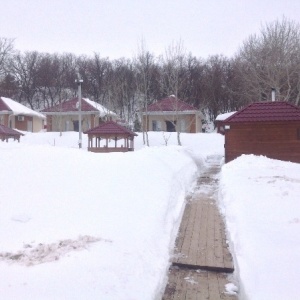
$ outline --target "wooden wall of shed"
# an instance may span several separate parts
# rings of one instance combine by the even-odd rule
[[[230,124],[230,129],[225,130],[225,162],[228,162],[243,154],[248,154],[263,155],[275,159],[300,163],[300,138],[299,134],[300,128],[300,122],[295,123],[287,123],[267,124],[263,123],[247,124]]]

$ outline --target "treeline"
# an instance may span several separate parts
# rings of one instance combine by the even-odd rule
[[[9,97],[34,109],[41,110],[77,95],[77,87],[75,81],[78,72],[83,79],[82,90],[82,95],[95,101],[118,113],[125,120],[131,122],[144,107],[156,100],[172,94],[183,100],[187,101],[204,111],[212,121],[220,113],[239,109],[243,105],[255,101],[270,100],[271,88],[276,88],[277,100],[291,101],[298,106],[300,97],[300,28],[298,23],[282,18],[263,27],[258,35],[253,35],[246,39],[235,56],[230,58],[219,55],[212,56],[207,59],[198,58],[184,50],[182,42],[170,45],[163,55],[157,56],[147,51],[142,42],[136,57],[130,59],[124,58],[113,60],[103,57],[97,52],[92,57],[84,56],[76,56],[70,53],[58,54],[40,53],[36,51],[21,53],[14,48],[14,41],[7,38],[0,38],[0,96]]]

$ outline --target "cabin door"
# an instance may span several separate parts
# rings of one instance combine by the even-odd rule
[[[29,120],[27,122],[27,131],[29,132],[33,132],[33,122]]]
[[[79,132],[79,121],[73,121],[73,125],[74,131]]]
[[[170,121],[166,121],[166,126],[167,132],[174,132],[176,131],[175,124],[176,126],[176,121],[172,122]]]

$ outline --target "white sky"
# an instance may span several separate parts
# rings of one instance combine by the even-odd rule
[[[141,40],[145,40],[146,48],[157,55],[163,54],[165,49],[173,42],[183,41],[185,49],[197,57],[205,58],[210,55],[221,54],[232,56],[245,39],[251,34],[258,33],[263,24],[268,23],[284,16],[300,23],[300,0],[294,0],[170,0],[88,0],[84,1],[74,0],[9,0],[0,0],[1,6],[0,31],[0,37],[15,38],[15,47],[20,51],[35,50],[41,52],[58,53],[69,52],[78,55],[82,54],[91,55],[96,51],[103,57],[117,58],[124,57],[132,58],[136,53]]]

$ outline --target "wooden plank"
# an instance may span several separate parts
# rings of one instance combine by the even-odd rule
[[[220,216],[216,207],[216,204],[215,207],[215,228],[214,235],[215,245],[214,249],[215,261],[215,265],[217,266],[224,267],[224,257],[223,244],[222,225],[222,219],[220,219]]]
[[[208,279],[208,272],[206,271],[196,271],[197,273],[197,282],[199,283],[199,287],[197,291],[197,300],[201,300],[212,299],[210,298],[209,297]]]
[[[197,292],[202,288],[199,283],[198,280],[197,272],[194,270],[191,271],[190,270],[185,278],[187,289],[186,296],[185,300],[197,300]]]
[[[194,220],[192,237],[188,254],[187,264],[193,265],[197,265],[197,259],[199,244],[199,236],[201,219],[201,215],[202,207],[200,201],[194,201],[193,204],[193,208],[196,212]]]
[[[220,300],[221,300],[221,296],[219,290],[219,284],[217,274],[216,272],[208,272],[208,283],[209,295],[209,299]]]
[[[175,256],[174,261],[176,261],[176,257],[179,255],[180,255],[184,239],[186,232],[188,221],[190,217],[191,208],[191,204],[192,203],[188,202],[185,207],[185,209],[182,218],[178,233],[175,243]]]
[[[196,215],[196,211],[192,205],[191,208],[190,216],[189,216],[187,224],[184,238],[180,253],[181,254],[178,258],[177,261],[178,263],[187,264],[188,259],[188,255],[191,242],[193,233],[194,226],[194,222]]]
[[[234,268],[233,260],[232,256],[230,252],[229,246],[227,243],[227,239],[226,234],[224,221],[222,215],[219,213],[222,221],[221,226],[222,235],[223,253],[224,264],[224,268],[231,269],[232,269],[232,273]]]
[[[166,286],[162,300],[172,300],[174,299],[174,295],[176,291],[177,279],[179,274],[178,273],[176,269],[177,268],[172,267],[169,269],[168,276],[168,282]]]
[[[176,289],[174,295],[173,299],[180,300],[185,300],[186,292],[187,291],[186,282],[184,279],[185,275],[186,275],[186,271],[183,269],[177,269],[176,271],[178,276],[177,277]]]
[[[206,261],[207,243],[207,220],[208,216],[207,211],[208,213],[208,207],[207,202],[202,201],[201,208],[201,215],[199,233],[198,241],[198,245],[197,260],[196,262],[198,266],[203,266],[207,265]]]
[[[207,231],[207,239],[206,258],[206,265],[209,266],[215,266],[214,247],[214,211],[213,206],[214,205],[210,204],[208,206],[208,212]]]

